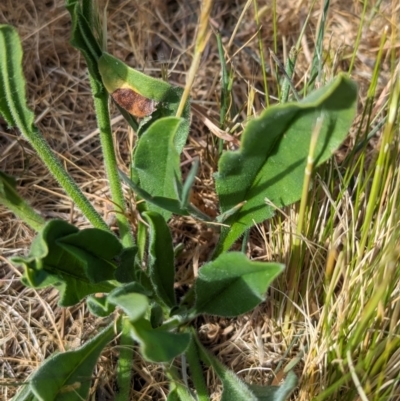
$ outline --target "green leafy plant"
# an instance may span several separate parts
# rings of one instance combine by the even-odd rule
[[[225,317],[235,317],[250,311],[264,301],[267,289],[284,268],[283,264],[250,261],[243,253],[229,251],[236,240],[252,226],[273,216],[276,209],[296,202],[302,195],[305,169],[325,162],[343,141],[351,125],[356,105],[356,87],[344,74],[299,102],[272,106],[246,124],[239,149],[222,152],[215,178],[221,213],[215,220],[197,210],[188,200],[198,167],[195,162],[184,183],[180,172],[180,156],[189,133],[190,106],[183,90],[134,70],[104,51],[91,2],[68,0],[66,4],[72,20],[71,43],[81,51],[87,62],[106,169],[114,202],[120,210],[125,210],[120,177],[144,202],[138,207],[141,218],[136,239],[132,234],[128,221],[122,213],[118,213],[119,237],[115,236],[61,165],[35,125],[32,111],[26,105],[25,83],[21,67],[22,49],[14,27],[0,25],[0,112],[10,127],[17,127],[37,152],[55,178],[94,227],[82,230],[64,221],[52,220],[46,222],[19,197],[13,179],[2,173],[0,184],[0,200],[38,232],[27,257],[14,257],[11,261],[24,268],[23,283],[33,288],[56,287],[60,294],[59,305],[66,307],[85,301],[91,313],[111,323],[80,348],[51,356],[29,379],[13,400],[66,400],[87,399],[92,371],[102,350],[115,336],[120,335],[125,350],[121,350],[118,369],[118,400],[128,400],[131,375],[132,346],[137,343],[144,360],[162,364],[171,383],[168,400],[209,400],[200,363],[213,368],[223,384],[222,400],[285,400],[296,386],[295,373],[289,372],[283,386],[250,386],[240,380],[203,347],[192,325],[193,319],[203,314]],[[172,214],[191,216],[202,221],[223,223],[218,244],[209,262],[202,266],[190,290],[179,300],[175,293],[175,254],[168,222]],[[108,108],[110,94],[128,123],[137,131],[138,139],[133,154],[129,177],[117,171]],[[194,387],[182,382],[182,376],[173,362],[178,357],[187,359]],[[54,377],[54,365],[63,367]],[[134,116],[143,118],[139,124]]]

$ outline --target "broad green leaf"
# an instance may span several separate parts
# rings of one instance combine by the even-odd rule
[[[144,190],[153,196],[161,197],[178,200],[178,195],[175,188],[175,180],[181,183],[180,161],[180,157],[177,149],[174,143],[176,136],[184,123],[183,119],[172,117],[167,117],[158,120],[151,125],[144,133],[139,140],[135,151],[132,166],[133,175],[137,184]],[[169,212],[151,204],[147,206],[151,209],[163,215],[167,221],[172,214]]]
[[[221,401],[258,401],[257,397],[252,392],[245,383],[238,378],[235,374],[221,363],[215,356],[208,352],[196,338],[196,343],[200,357],[205,364],[212,367],[222,382],[223,388],[223,392],[221,397]]]
[[[140,320],[133,322],[131,332],[133,337],[140,345],[141,353],[146,360],[153,362],[168,362],[183,353],[187,348],[190,342],[190,335],[187,333],[177,333],[166,331],[162,327],[155,329],[152,328],[150,322],[144,319],[140,319]]]
[[[205,313],[218,316],[233,317],[250,311],[265,299],[265,294],[272,281],[283,271],[284,267],[282,264],[250,261],[243,253],[237,252],[223,253],[215,260],[205,265],[200,269],[198,277],[195,283],[195,290],[196,298],[194,310],[197,314]]]
[[[120,287],[114,289],[108,296],[108,302],[121,308],[125,313],[128,317],[131,322],[133,322],[141,318],[145,314],[148,309],[149,305],[149,301],[146,295],[152,295],[148,291],[143,288],[139,283],[133,282]]]
[[[154,287],[155,292],[163,303],[170,308],[176,305],[174,286],[175,267],[174,264],[174,252],[171,234],[169,228],[164,219],[161,215],[155,212],[146,212],[142,215],[149,224],[149,264],[148,269],[150,278]]]
[[[66,401],[87,400],[91,382],[91,376],[96,363],[103,349],[114,337],[114,324],[113,323],[80,348],[75,350],[61,353],[54,355],[47,359],[35,373],[30,380],[30,387],[37,398],[41,401]]]
[[[112,280],[114,276],[115,266],[111,260],[106,260],[99,256],[86,250],[86,244],[81,244],[81,247],[68,245],[62,242],[67,238],[79,234],[79,229],[62,220],[52,220],[47,223],[34,239],[28,257],[12,257],[12,262],[24,266],[23,283],[34,288],[42,288],[52,285],[60,291],[59,305],[64,306],[70,306],[79,302],[89,294],[108,292],[115,287],[107,280]],[[101,230],[100,236],[109,237],[110,244],[114,242],[114,236],[110,233]],[[104,270],[96,271],[96,266]],[[98,251],[103,255],[105,250]],[[98,282],[101,278],[105,281]],[[92,249],[93,253],[97,249]]]
[[[13,212],[17,216],[31,227],[37,231],[41,229],[45,223],[45,220],[19,195],[16,189],[16,180],[12,177],[0,171],[0,202]]]
[[[182,88],[172,86],[166,82],[151,77],[131,68],[121,61],[114,57],[104,52],[99,61],[99,71],[103,79],[104,84],[110,94],[116,90],[122,88],[128,88],[145,98],[153,100],[158,103],[158,107],[161,113],[155,113],[155,118],[175,116],[183,92]],[[182,115],[183,119],[175,135],[174,142],[178,154],[181,153],[185,144],[189,130],[190,112],[189,102],[187,102],[184,111]],[[152,125],[153,119],[144,125],[143,132]]]
[[[239,150],[225,152],[220,159],[218,172],[215,177],[216,187],[222,213],[232,209],[242,202],[247,201],[239,210],[225,221],[229,228],[222,228],[220,241],[214,255],[229,249],[236,239],[248,228],[273,216],[276,207],[280,208],[300,200],[311,135],[318,117],[324,117],[315,153],[315,165],[317,166],[329,159],[345,138],[348,132],[355,114],[357,93],[356,85],[342,74],[336,79],[326,86],[316,91],[300,102],[273,106],[262,113],[260,117],[249,122],[245,128]]]
[[[283,383],[279,386],[266,386],[252,385],[248,385],[251,390],[257,398],[258,401],[283,401],[287,400],[295,388],[297,384],[297,377],[293,371],[289,371],[286,378]]]

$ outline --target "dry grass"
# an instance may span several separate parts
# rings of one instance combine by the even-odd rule
[[[396,220],[391,222],[389,237],[385,235],[387,228],[379,227],[374,231],[376,243],[356,266],[352,266],[350,275],[345,272],[357,251],[358,238],[348,235],[363,222],[367,199],[362,197],[358,215],[354,215],[354,198],[344,189],[342,199],[332,198],[322,179],[311,197],[319,200],[318,214],[311,219],[306,240],[307,248],[302,262],[298,298],[291,301],[284,298],[288,277],[282,276],[271,291],[269,300],[251,313],[238,319],[200,318],[197,322],[202,341],[242,378],[253,383],[280,382],[282,370],[274,377],[273,371],[299,359],[295,369],[301,379],[296,399],[307,400],[319,394],[327,383],[332,383],[332,369],[326,364],[335,351],[326,337],[327,329],[339,345],[343,339],[342,324],[348,325],[347,310],[361,312],[373,292],[373,284],[383,278],[373,272],[385,257],[394,264],[400,250]],[[68,43],[70,22],[62,0],[12,2],[5,0],[0,3],[0,22],[14,25],[22,38],[29,104],[35,112],[37,124],[70,173],[109,223],[114,224],[108,186],[103,167],[91,97],[84,60]],[[61,310],[57,305],[57,294],[55,290],[36,291],[23,287],[19,281],[20,273],[6,258],[26,253],[34,235],[33,231],[21,223],[7,210],[0,208],[0,376],[3,383],[21,383],[51,353],[79,345],[97,329],[100,323],[88,314],[83,305]],[[163,68],[168,68],[170,82],[182,86],[190,66],[199,7],[199,1],[128,0],[122,1],[110,0],[108,12],[108,52],[152,76],[161,77]],[[204,212],[215,216],[218,206],[214,192],[212,175],[217,168],[209,130],[204,124],[204,116],[218,125],[219,113],[220,64],[215,40],[213,36],[206,48],[191,94],[196,111],[193,115],[190,138],[183,154],[182,165],[184,170],[194,156],[200,157],[201,165],[193,201]],[[8,130],[0,120],[0,169],[18,178],[20,193],[47,218],[62,218],[82,227],[89,225],[71,203],[18,132]],[[258,47],[253,6],[249,6],[228,51],[236,76],[233,93],[235,104],[243,109],[235,122],[246,122],[246,106],[250,86],[256,90],[252,113],[259,114],[264,106],[262,75],[257,57]],[[362,4],[356,1],[338,0],[332,1],[325,37],[327,79],[348,68],[359,26]],[[297,218],[296,208],[288,208],[272,220],[252,231],[247,253],[258,260],[277,260],[288,264]],[[173,219],[172,227],[176,243],[183,242],[185,249],[180,257],[177,277],[181,285],[190,284],[194,273],[206,259],[216,240],[213,230],[191,220]],[[380,12],[365,21],[352,75],[360,88],[360,114],[363,109],[383,29],[390,19],[396,2],[383,1]],[[291,47],[296,44],[311,1],[278,1],[277,20],[278,58],[284,61]],[[168,387],[161,368],[143,363],[137,356],[134,364],[135,376],[133,398],[142,400],[165,399]],[[222,32],[223,40],[227,44],[246,3],[242,0],[214,0],[211,25]],[[309,70],[321,8],[315,6],[302,42],[294,82],[300,89]],[[104,354],[96,371],[95,387],[99,400],[113,400],[113,374],[118,350],[115,342]],[[120,168],[127,169],[134,139],[133,135],[115,111],[113,125]],[[399,283],[395,282],[390,296],[381,307],[381,330],[397,327]],[[373,113],[377,116],[390,88],[390,48],[386,45],[378,83],[378,94]],[[271,1],[258,0],[264,49],[274,48]],[[365,151],[366,166],[375,157],[379,143],[378,135]],[[206,382],[217,400],[220,390],[218,379],[209,371]],[[387,207],[391,195],[400,186],[394,182],[382,198],[381,213]],[[355,143],[354,131],[336,160],[343,160]],[[327,277],[336,280],[331,298],[323,297]],[[15,387],[3,385],[0,390],[0,397],[7,401],[14,393]],[[269,93],[273,102],[277,94],[274,78],[269,78]],[[392,360],[392,377],[398,377],[398,356]],[[325,269],[333,261],[339,272],[326,275]],[[292,301],[296,312],[288,317],[285,312]],[[338,357],[336,375],[343,369],[343,361]],[[336,174],[335,169],[327,170],[322,175]],[[342,190],[342,180],[332,193]],[[331,229],[330,239],[322,233]],[[388,321],[388,308],[394,312]],[[396,52],[399,56],[400,43],[398,39]],[[361,295],[355,299],[350,296],[355,292]],[[344,245],[347,254],[339,252]]]

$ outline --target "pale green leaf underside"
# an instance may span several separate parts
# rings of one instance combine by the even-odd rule
[[[222,230],[221,238],[216,254],[228,249],[239,236],[248,228],[273,216],[275,210],[274,206],[279,208],[297,201],[301,193],[312,131],[318,117],[323,117],[323,123],[315,153],[315,165],[319,165],[328,159],[340,145],[346,136],[351,125],[355,113],[357,90],[355,84],[342,75],[326,86],[315,92],[300,102],[274,106],[265,111],[260,117],[249,122],[243,134],[240,150],[224,152],[219,163],[219,170],[215,178],[222,213],[228,211],[246,200],[243,208],[225,221],[231,228]]]

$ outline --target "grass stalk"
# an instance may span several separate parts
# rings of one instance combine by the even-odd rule
[[[207,43],[209,39],[211,33],[208,27],[212,4],[212,0],[203,0],[202,5],[200,17],[198,25],[198,31],[195,44],[195,49],[193,58],[186,80],[186,84],[176,114],[177,117],[181,117],[187,100],[189,97],[192,86],[198,69],[200,64],[202,54]]]
[[[314,158],[317,142],[323,123],[323,118],[321,115],[317,120],[311,136],[309,151],[305,173],[302,192],[298,221],[297,227],[293,242],[292,253],[288,270],[289,281],[288,288],[288,295],[290,299],[296,302],[297,296],[297,284],[299,280],[301,254],[302,252],[301,239],[306,216],[306,210],[312,173],[315,159]],[[285,330],[287,332],[293,308],[293,303],[291,302],[287,304],[287,309],[285,319]]]

